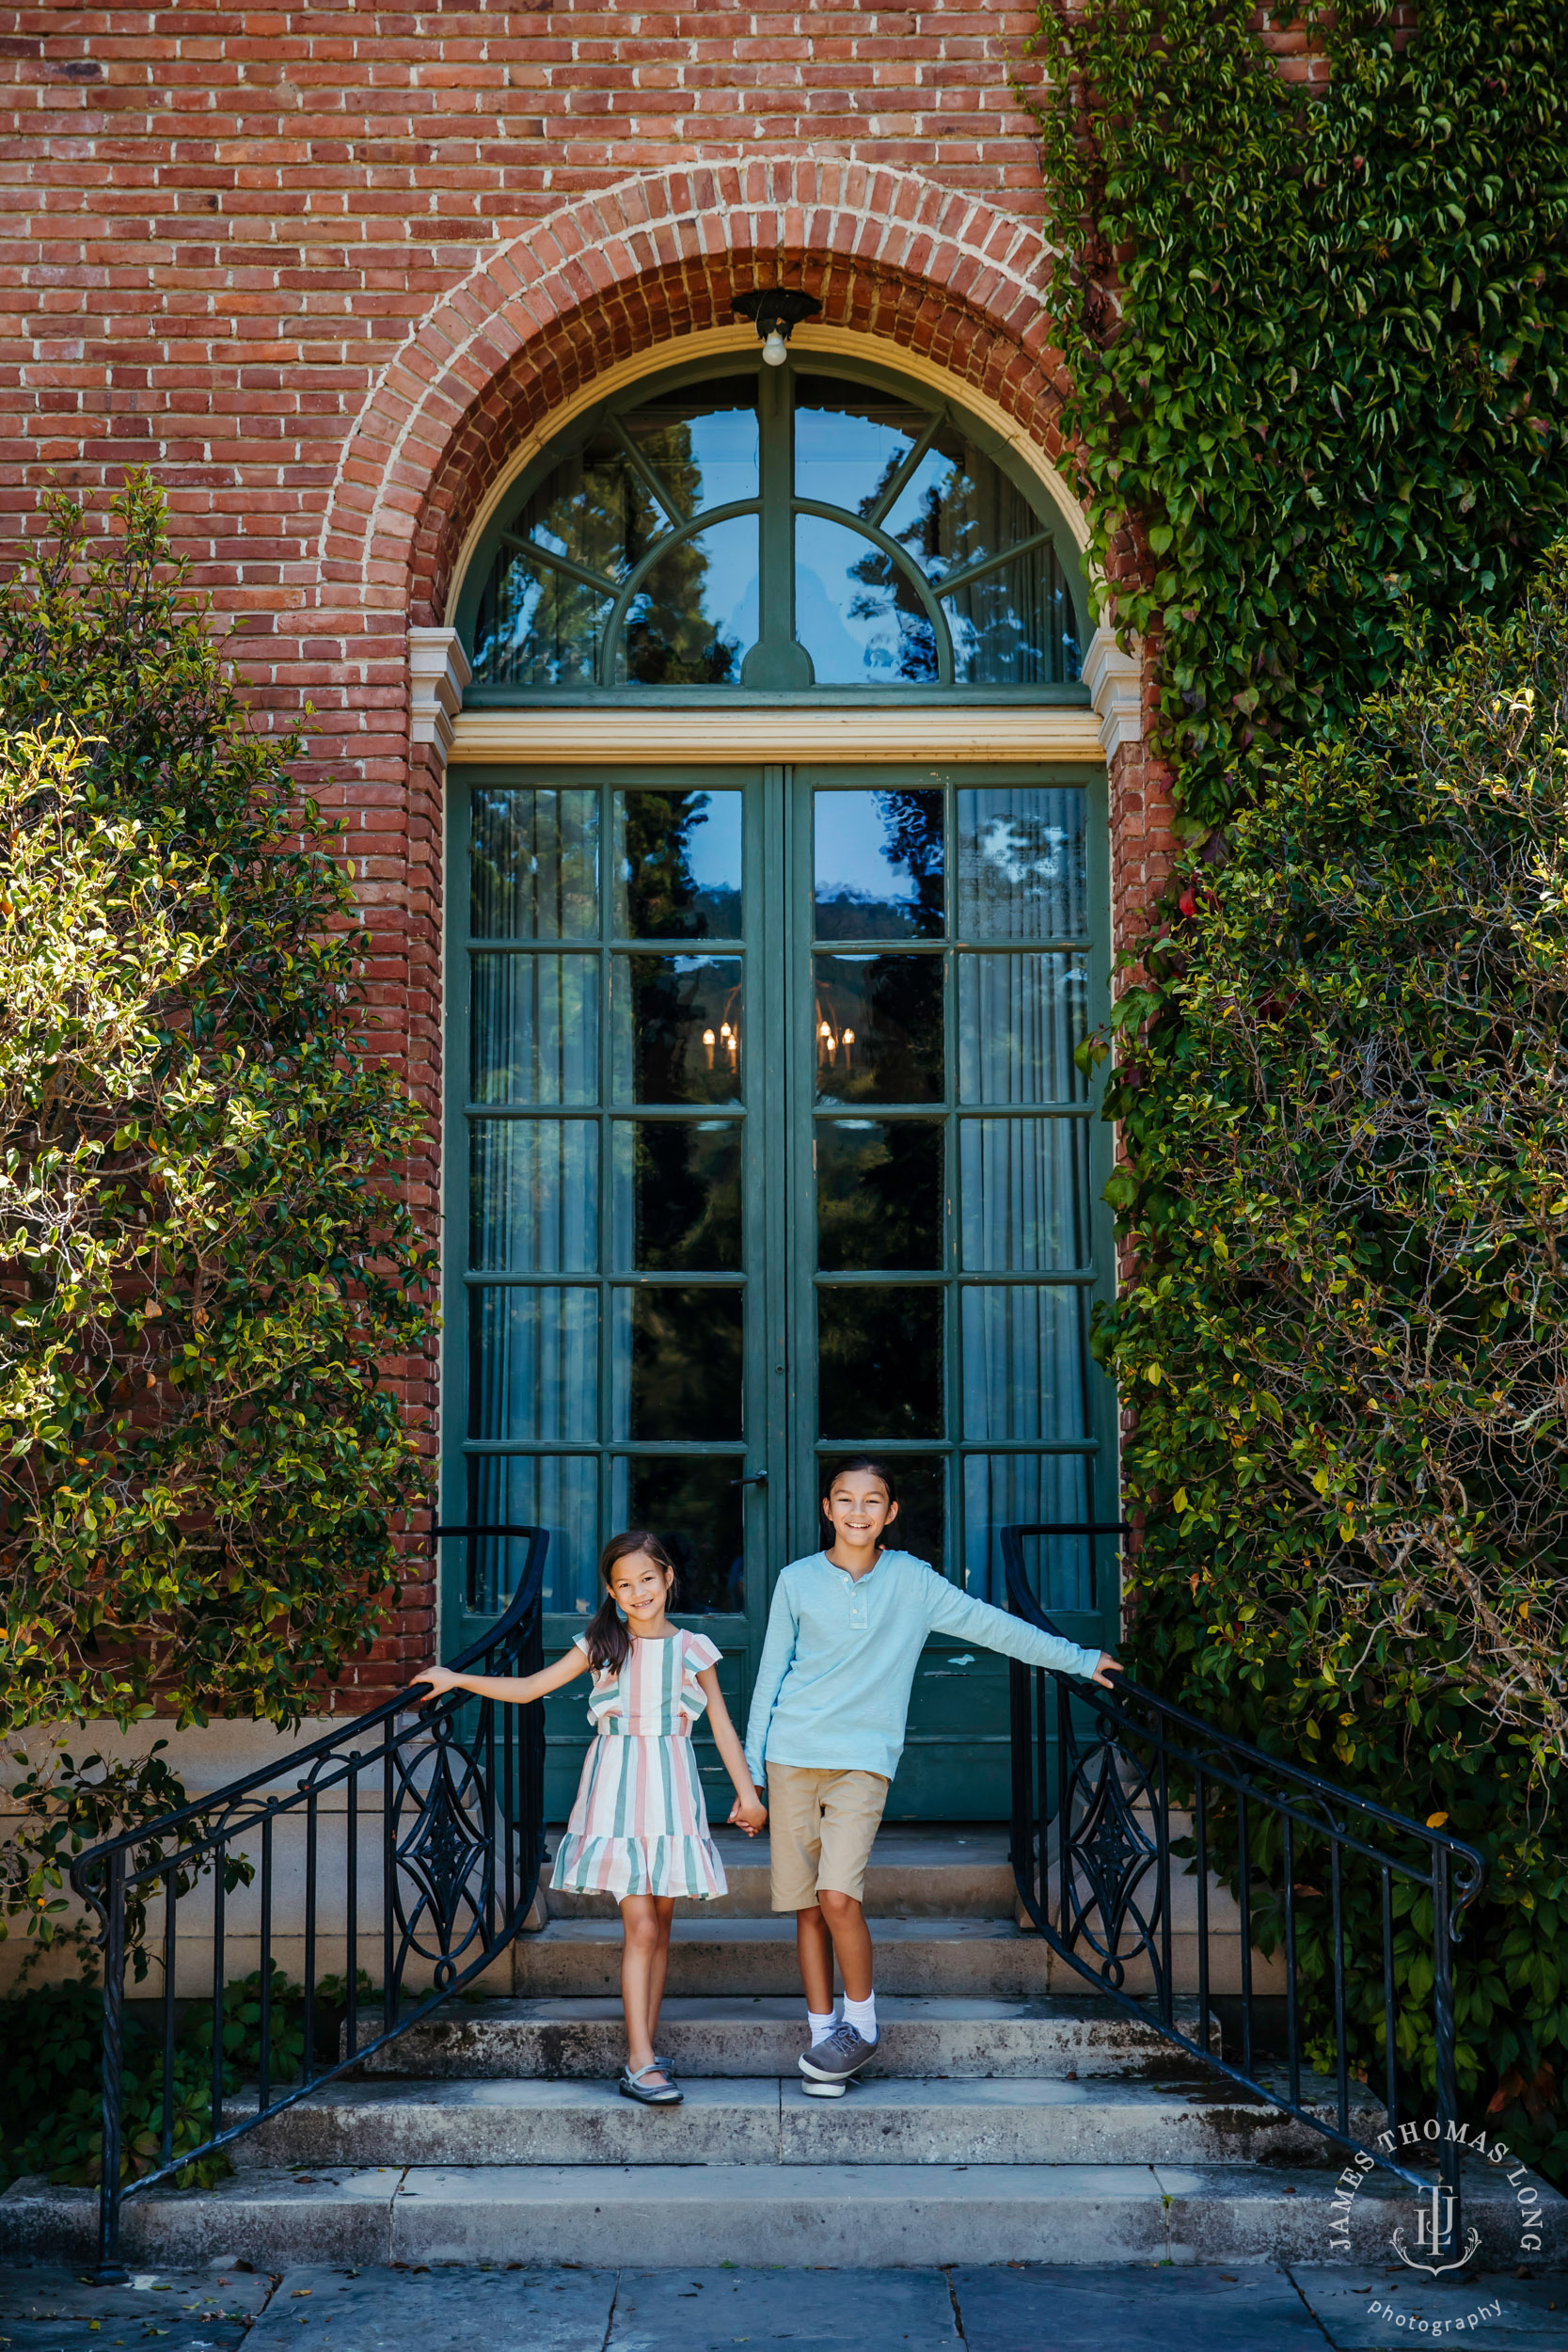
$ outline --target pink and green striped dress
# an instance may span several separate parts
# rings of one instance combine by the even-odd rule
[[[628,1660],[618,1675],[594,1674],[588,1709],[595,1732],[551,1878],[554,1890],[712,1899],[727,1892],[725,1875],[710,1836],[690,1730],[708,1704],[697,1677],[721,1655],[706,1637],[682,1629],[663,1640],[634,1640]],[[586,1635],[575,1643],[586,1651]]]

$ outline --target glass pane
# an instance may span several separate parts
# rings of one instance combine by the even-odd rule
[[[613,1131],[615,1199],[615,1265],[621,1271],[737,1272],[742,1266],[741,1186],[741,1124],[732,1121],[616,1121]]]
[[[1088,973],[1084,958],[1063,954],[960,956],[958,960],[958,1081],[960,1101],[995,1103],[1082,1102],[1087,1099],[1088,1082],[1073,1061],[1074,1053],[1088,1032]]]
[[[1086,796],[1081,788],[1045,788],[1005,786],[958,791],[957,930],[966,939],[1085,938],[1088,935],[1086,873]]]
[[[943,1131],[938,1123],[847,1119],[816,1121],[816,1153],[819,1268],[824,1271],[941,1270],[943,1260]]]
[[[469,1300],[468,1438],[485,1440],[592,1442],[597,1434],[597,1291],[590,1288],[556,1289],[476,1289]]]
[[[1081,660],[1077,618],[1057,555],[1047,541],[954,590],[942,605],[953,643],[955,681],[961,685],[1030,685],[1068,683],[1080,677]]]
[[[745,1604],[742,1503],[745,1490],[735,1485],[746,1470],[744,1456],[707,1458],[631,1455],[614,1463],[615,1524],[651,1530],[664,1544],[678,1571],[674,1607],[684,1614],[743,1611]]]
[[[658,686],[738,684],[743,658],[758,632],[758,524],[754,516],[737,516],[673,546],[652,567],[630,602],[614,664],[616,683]]]
[[[598,1097],[599,960],[590,955],[477,954],[470,959],[470,1099],[485,1104],[594,1104]]]
[[[883,956],[821,955],[816,957],[813,1024],[816,1041],[817,1100],[865,1103],[941,1101],[943,1093],[943,1016],[942,959],[937,956]]]
[[[469,1265],[475,1270],[524,1273],[593,1272],[598,1267],[597,1199],[598,1151],[596,1128],[585,1121],[507,1120],[475,1120],[470,1128]]]
[[[873,939],[942,936],[943,926],[944,819],[942,791],[929,789],[819,792],[815,793],[816,933],[821,939]]]
[[[882,522],[882,528],[901,544],[928,578],[936,581],[1037,534],[1042,527],[1040,518],[1019,486],[952,422],[944,421]]]
[[[616,958],[612,1004],[616,1099],[644,1103],[737,1103],[740,1099],[742,1016],[740,959],[631,955]]]
[[[759,441],[755,375],[706,381],[700,386],[655,395],[633,408],[620,412],[620,423],[644,460],[651,465],[683,514],[690,516],[705,509],[752,500],[759,494]]]
[[[795,378],[794,457],[796,496],[864,516],[871,512],[927,427],[928,415],[894,395],[886,395],[833,378],[803,373]]]
[[[743,1294],[738,1288],[676,1289],[662,1286],[614,1293],[612,1307],[612,1380],[616,1436],[657,1441],[719,1441],[742,1438]]]
[[[614,919],[617,935],[644,938],[694,937],[739,938],[742,926],[742,793],[736,790],[639,790],[616,794],[617,879]]]
[[[942,1293],[939,1288],[859,1285],[852,1288],[820,1288],[817,1293],[820,1435],[847,1444],[887,1438],[940,1438],[943,1433],[942,1377]]]
[[[567,687],[592,685],[598,680],[605,635],[612,607],[610,597],[545,564],[533,562],[513,550],[503,549],[496,560],[483,591],[476,621],[472,665],[474,683],[483,686]]]
[[[473,939],[578,938],[597,935],[597,849],[598,796],[594,790],[541,789],[478,789],[472,794],[469,929]]]
[[[963,1464],[964,1556],[970,1592],[998,1607],[1006,1607],[1005,1569],[999,1533],[1005,1525],[1086,1520],[1092,1518],[1090,1465],[1083,1456],[1008,1455],[970,1455]],[[1112,1596],[1116,1590],[1115,1538],[1099,1539],[1092,1551],[1089,1538],[1058,1536],[1023,1538],[1022,1545],[1024,1569],[1031,1588],[1048,1613],[1094,1610],[1100,1595],[1094,1573],[1097,1561]],[[1071,1638],[1093,1639],[1087,1630]]]
[[[966,1270],[1028,1272],[1086,1266],[1090,1262],[1087,1121],[1082,1119],[1031,1120],[964,1120],[959,1129],[959,1203],[960,1262]]]
[[[1087,1292],[1082,1288],[990,1287],[965,1289],[961,1306],[964,1437],[973,1439],[1070,1440],[1087,1436]]]
[[[479,1526],[501,1523],[544,1527],[549,1538],[544,1565],[543,1604],[546,1611],[589,1614],[597,1607],[597,1559],[601,1542],[597,1457],[581,1454],[565,1456],[488,1456],[469,1458],[467,1524]],[[527,1545],[521,1540],[470,1541],[467,1548],[467,1604],[477,1613],[498,1615],[512,1598],[526,1560]]]
[[[940,676],[936,628],[911,579],[881,548],[857,532],[816,516],[799,515],[796,519],[796,638],[811,656],[816,685],[932,684]]]
[[[652,543],[672,526],[606,420],[579,450],[561,461],[517,512],[510,527],[516,533],[609,580],[623,579]]]

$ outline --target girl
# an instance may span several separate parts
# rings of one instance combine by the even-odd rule
[[[753,1836],[768,1820],[720,1692],[716,1669],[721,1653],[707,1638],[672,1626],[666,1612],[674,1599],[674,1568],[657,1537],[645,1531],[628,1531],[607,1542],[598,1565],[605,1597],[596,1616],[562,1659],[537,1675],[516,1678],[458,1674],[435,1664],[414,1678],[433,1695],[455,1688],[510,1703],[530,1704],[589,1670],[594,1677],[588,1710],[595,1732],[551,1880],[554,1890],[613,1893],[620,1903],[624,1935],[622,1989],[629,2054],[617,2086],[622,2095],[646,2105],[673,2106],[683,2097],[655,2047],[675,1897],[707,1899],[727,1893],[724,1872],[711,1841],[690,1730],[705,1708],[718,1749],[737,1794],[729,1820]]]

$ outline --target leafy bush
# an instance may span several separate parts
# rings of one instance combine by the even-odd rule
[[[86,1980],[72,1980],[0,2003],[0,2173],[44,2173],[58,2183],[96,2184],[102,2176],[102,1990]],[[160,2164],[163,2112],[163,2047],[161,2034],[133,2005],[126,2011],[123,2046],[122,2178],[135,2178]],[[194,2004],[180,2029],[172,2067],[171,2149],[176,2157],[208,2138],[212,2126],[212,2012],[210,2004]],[[256,2080],[261,2054],[261,1974],[224,1988],[224,2096]],[[268,2042],[274,2085],[298,2080],[303,2048],[303,1995],[275,1968]],[[230,2169],[222,2153],[199,2159],[177,2175],[181,2185],[209,2185]]]
[[[296,744],[254,735],[168,546],[157,494],[133,481],[101,538],[69,500],[55,498],[35,579],[0,589],[0,1272],[12,1309],[0,1326],[0,1563],[5,1608],[0,1726],[150,1712],[153,1695],[183,1724],[225,1711],[290,1723],[379,1624],[397,1579],[393,1524],[423,1490],[417,1451],[383,1367],[427,1345],[432,1261],[396,1188],[421,1120],[401,1086],[372,1057],[360,974],[367,946],[331,824],[290,780]]]
[[[1270,1749],[1473,1841],[1489,1856],[1492,1881],[1459,1949],[1459,2060],[1466,2095],[1509,2115],[1510,2136],[1560,2171],[1568,2159],[1560,2086],[1568,2056],[1568,1857],[1551,1818],[1568,1752],[1568,546],[1555,548],[1510,625],[1469,624],[1441,662],[1418,661],[1344,732],[1277,764],[1258,804],[1234,819],[1224,865],[1190,864],[1171,930],[1117,1009],[1121,1048],[1108,1100],[1130,1153],[1111,1189],[1140,1269],[1099,1326],[1097,1350],[1137,1411],[1123,1460],[1130,1502],[1148,1517],[1132,1577],[1137,1654],[1163,1690]],[[1412,2080],[1428,2079],[1429,1911],[1418,1906],[1402,1923],[1400,2051]],[[1352,2008],[1361,2063],[1382,2078],[1382,1999],[1375,1919],[1354,1930]]]

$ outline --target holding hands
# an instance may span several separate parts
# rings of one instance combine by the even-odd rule
[[[740,1826],[751,1837],[756,1836],[766,1824],[768,1817],[766,1806],[753,1789],[750,1798],[738,1794],[728,1817],[729,1824]]]

